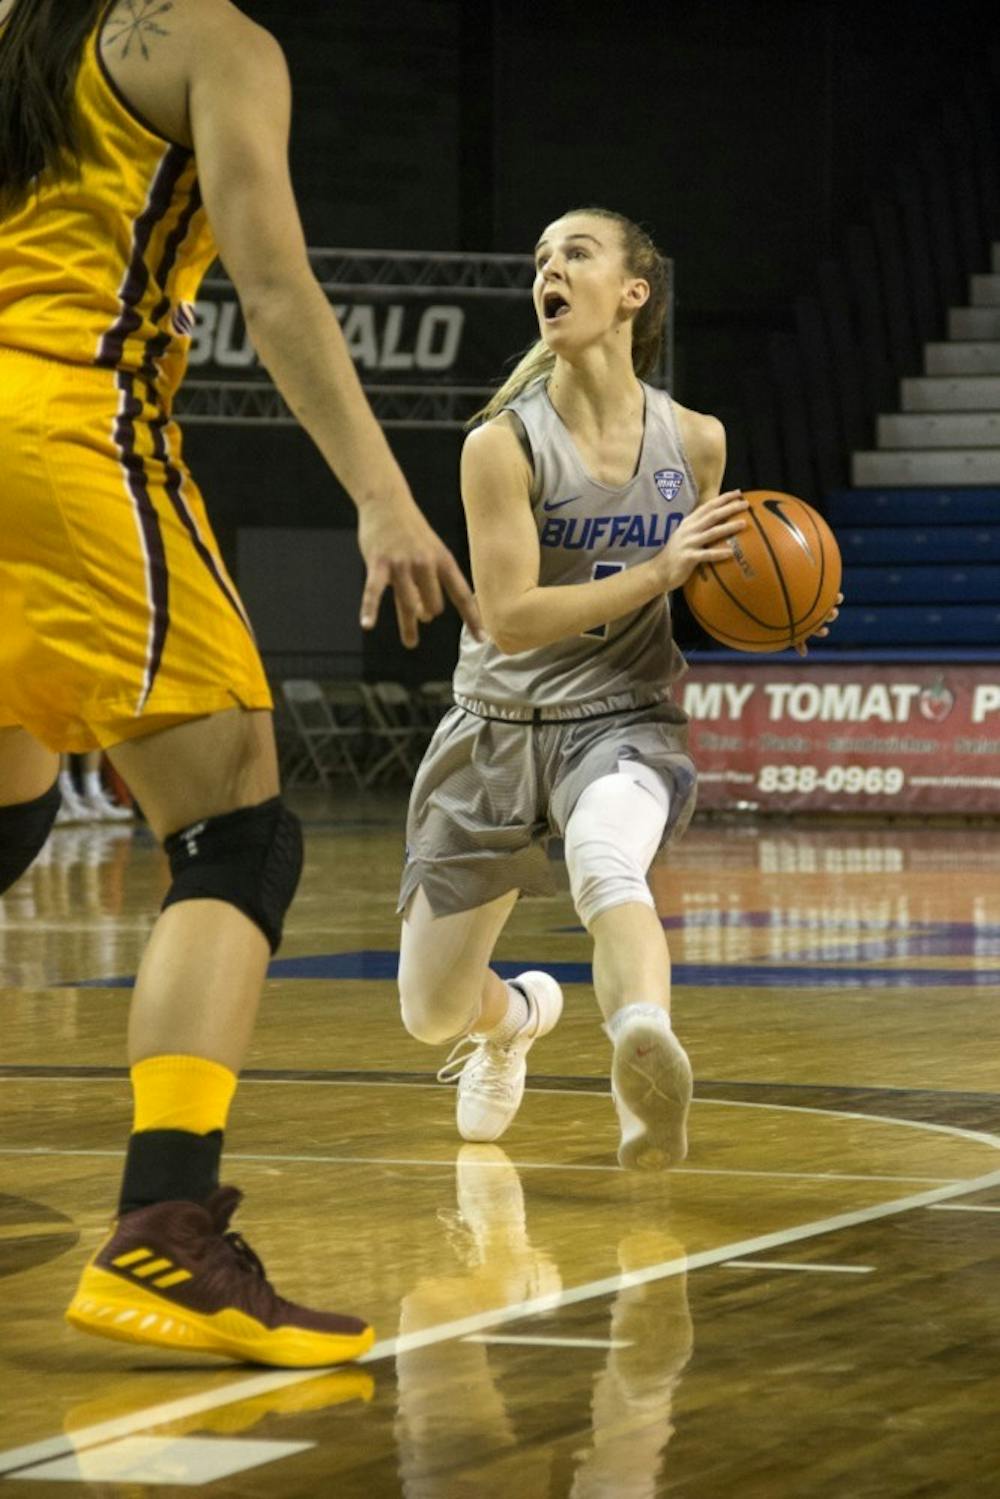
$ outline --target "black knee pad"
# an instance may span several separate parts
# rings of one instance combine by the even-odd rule
[[[274,953],[280,944],[284,918],[298,884],[304,860],[300,820],[276,797],[254,806],[206,819],[169,836],[164,843],[173,878],[162,907],[183,901],[202,898],[222,900],[236,907],[261,929]]]
[[[54,784],[45,794],[29,802],[0,807],[0,894],[10,888],[30,866],[46,842],[61,802],[58,786]]]

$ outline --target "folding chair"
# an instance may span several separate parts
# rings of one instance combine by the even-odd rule
[[[299,739],[300,756],[285,772],[285,785],[293,785],[311,771],[325,788],[329,788],[331,774],[344,771],[352,777],[359,790],[366,785],[364,773],[354,752],[361,749],[366,738],[365,701],[359,684],[350,682],[321,684],[312,679],[289,679],[282,682],[282,693]]]
[[[419,686],[417,694],[417,709],[419,717],[424,726],[424,731],[428,738],[432,735],[444,713],[453,705],[453,686],[450,679],[426,681]]]
[[[419,762],[421,740],[424,730],[419,718],[414,700],[407,688],[402,683],[387,681],[361,684],[368,712],[368,727],[372,742],[373,756],[364,768],[365,783],[370,786],[383,775],[401,770],[409,780],[413,777]]]

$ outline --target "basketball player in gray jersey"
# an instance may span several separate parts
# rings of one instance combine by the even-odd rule
[[[696,773],[686,751],[686,719],[670,692],[685,664],[672,638],[668,592],[683,585],[698,562],[731,559],[727,539],[745,526],[739,492],[719,493],[725,462],[724,430],[717,419],[685,409],[643,380],[657,365],[666,306],[665,261],[642,229],[615,213],[591,209],[570,212],[546,228],[538,245],[534,300],[542,337],[482,412],[463,449],[462,482],[475,582],[488,639],[480,643],[464,631],[451,708],[434,735],[412,789],[400,902],[403,918],[399,981],[404,1025],[428,1045],[460,1038],[440,1076],[458,1079],[458,1129],[465,1140],[496,1140],[512,1121],[524,1093],[526,1051],[559,1020],[563,995],[552,976],[533,970],[506,984],[488,966],[495,942],[518,896],[552,889],[544,841],[562,836],[573,901],[594,943],[593,982],[613,1048],[612,1089],[621,1124],[620,1164],[658,1170],[683,1160],[692,1083],[688,1057],[670,1027],[670,956],[645,875],[656,854],[684,829],[694,808]]]

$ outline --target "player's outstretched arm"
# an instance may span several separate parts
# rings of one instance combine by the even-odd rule
[[[334,312],[311,270],[287,163],[291,92],[283,52],[272,37],[227,3],[198,6],[197,43],[189,55],[189,115],[203,196],[223,260],[237,290],[252,341],[289,406],[359,509],[359,544],[368,570],[360,614],[363,627],[373,626],[384,590],[393,588],[401,639],[409,646],[417,643],[419,624],[442,612],[446,594],[474,630],[480,629],[475,599],[456,561],[419,510],[362,389]]]

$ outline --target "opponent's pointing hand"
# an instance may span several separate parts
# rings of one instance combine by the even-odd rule
[[[471,588],[453,556],[413,501],[393,501],[378,505],[368,504],[359,516],[358,541],[367,571],[360,612],[362,629],[373,629],[385,589],[393,589],[400,639],[410,649],[418,643],[420,625],[442,614],[446,594],[477,639],[484,638],[478,607]]]

